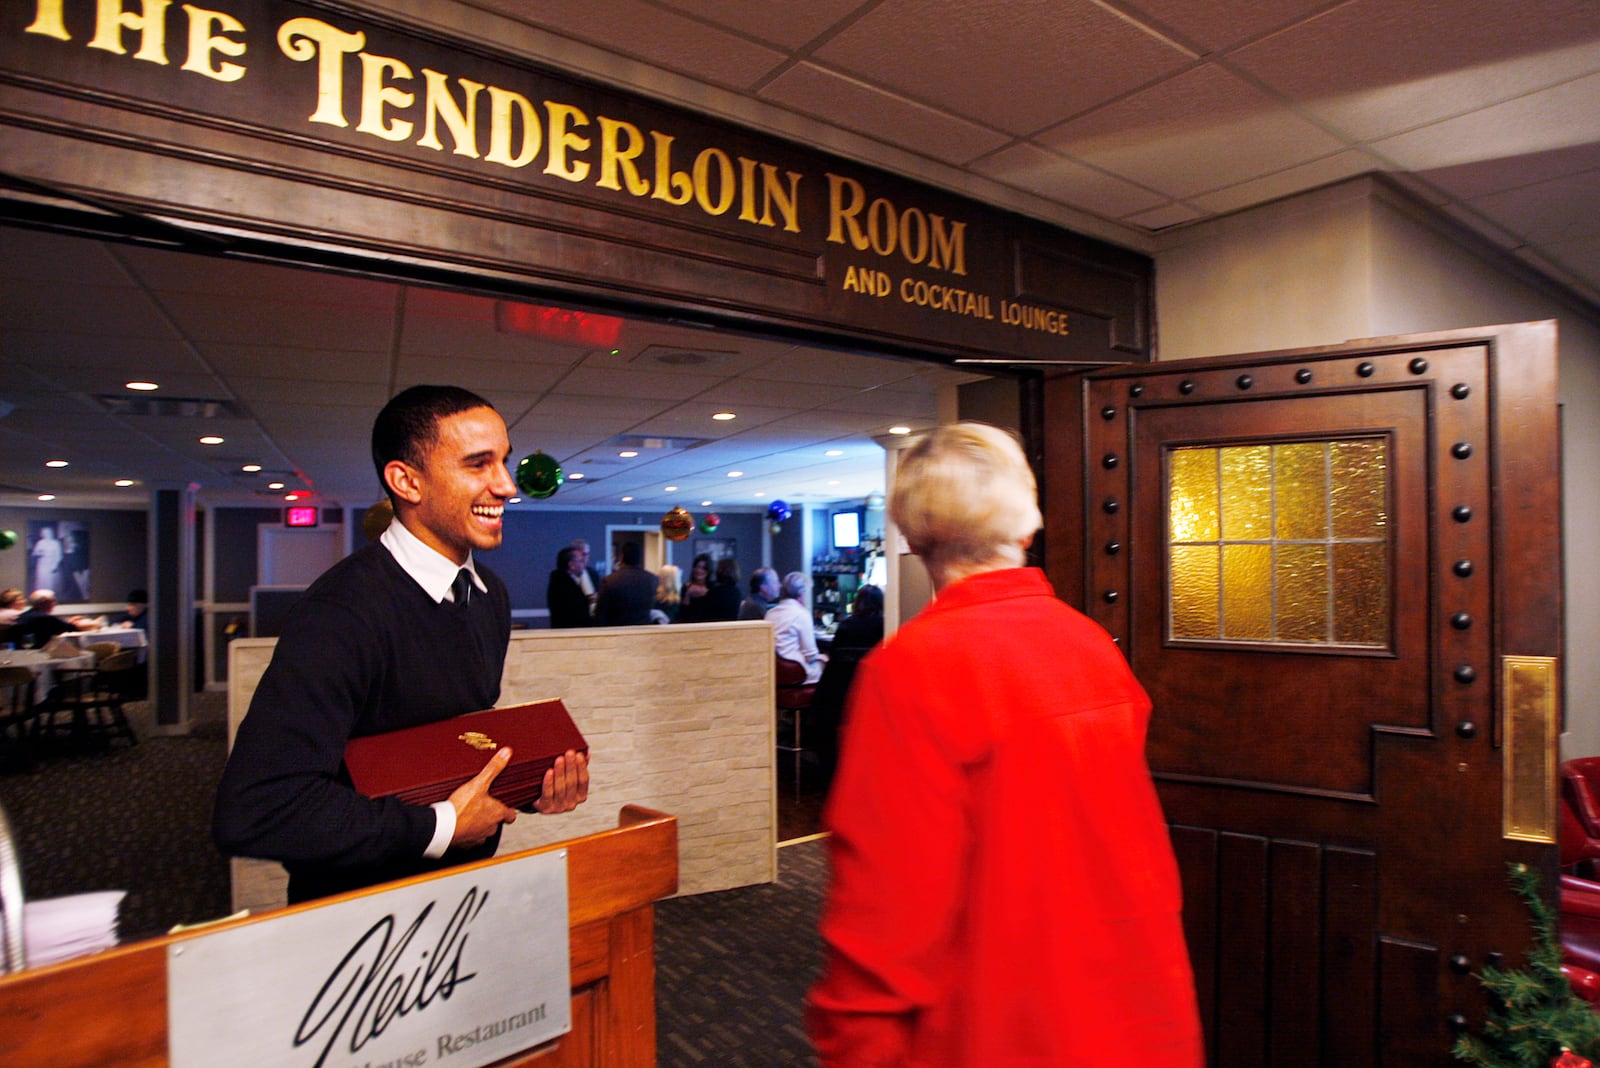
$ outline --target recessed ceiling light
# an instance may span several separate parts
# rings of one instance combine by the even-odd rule
[[[45,466],[49,468],[65,468],[69,466],[69,462],[65,460],[57,459],[55,460],[50,460],[45,462]]]
[[[729,421],[736,418],[736,414],[731,412],[718,412],[713,414],[712,419],[718,421]]]
[[[758,491],[753,495],[757,498],[761,498],[766,496],[766,493],[763,491]]]
[[[639,455],[636,450],[624,450],[619,453],[619,457],[624,458],[633,458]]]
[[[669,485],[664,487],[664,491],[669,493],[678,491],[678,486],[674,485]]]
[[[843,455],[843,450],[839,449],[830,449],[825,452],[825,455],[829,457],[835,457]]]
[[[125,383],[125,388],[137,391],[150,391],[157,390],[159,387],[156,383],[144,381],[132,381]]]
[[[829,480],[826,485],[832,486],[836,486],[840,484],[840,480]]]
[[[714,503],[710,500],[703,500],[699,503],[701,507],[710,507]]]
[[[223,443],[225,439],[219,436],[213,435],[207,435],[198,439],[200,444],[211,445],[219,445]]]
[[[263,467],[259,464],[251,463],[242,466],[240,471],[247,473],[256,473],[261,471]]]
[[[896,435],[906,435],[911,432],[911,428],[907,426],[897,425],[889,428],[888,433]]]
[[[126,488],[135,485],[134,480],[128,479],[119,479],[114,482],[115,487]]]
[[[286,484],[282,482],[270,482],[267,488],[274,491],[284,489]]]
[[[738,478],[743,476],[744,472],[741,470],[734,470],[727,473],[727,477],[732,478]]]
[[[297,493],[290,493],[285,495],[284,500],[288,502],[293,502],[300,499],[300,495]]]
[[[634,500],[633,496],[630,495],[621,497],[621,501],[625,503],[630,502]]]
[[[584,473],[580,472],[571,472],[565,476],[570,481],[575,481],[584,479],[586,477]]]
[[[37,500],[44,502],[56,500],[56,495],[47,493],[38,495]]]

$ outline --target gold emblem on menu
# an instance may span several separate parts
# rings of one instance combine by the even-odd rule
[[[459,740],[478,750],[491,750],[497,748],[497,744],[489,737],[481,732],[469,731],[458,736]]]

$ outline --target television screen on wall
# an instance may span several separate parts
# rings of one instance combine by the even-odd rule
[[[841,511],[832,513],[832,543],[834,549],[853,549],[860,547],[861,527],[861,517],[859,511]]]

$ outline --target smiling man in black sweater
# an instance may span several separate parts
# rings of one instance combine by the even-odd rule
[[[223,853],[279,860],[290,873],[289,900],[298,902],[493,855],[503,825],[517,815],[490,795],[493,781],[510,760],[510,749],[499,749],[478,776],[432,807],[364,797],[352,789],[341,760],[349,738],[410,727],[492,707],[498,698],[510,628],[509,598],[504,583],[471,555],[501,544],[505,501],[517,492],[505,465],[511,450],[504,421],[482,397],[454,387],[418,385],[399,394],[380,412],[373,429],[373,458],[396,515],[382,536],[328,570],[295,605],[238,733],[218,791],[212,831]],[[546,775],[537,809],[541,813],[569,812],[588,797],[587,758],[569,750]]]

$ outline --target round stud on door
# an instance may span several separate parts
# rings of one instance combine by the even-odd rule
[[[1469,522],[1473,516],[1473,511],[1471,507],[1466,505],[1458,505],[1451,512],[1452,518],[1457,522],[1463,524]]]
[[[1195,383],[1191,380],[1185,379],[1180,382],[1178,389],[1180,393],[1187,396],[1193,393],[1195,388]]]
[[[1455,399],[1460,400],[1464,400],[1470,395],[1471,391],[1470,387],[1464,383],[1457,383],[1450,388],[1450,395]]]
[[[1114,556],[1120,553],[1122,547],[1120,542],[1114,540],[1108,542],[1104,547],[1104,552],[1110,556]]]
[[[1471,615],[1465,612],[1458,612],[1451,616],[1450,621],[1452,627],[1457,630],[1464,631],[1470,629],[1473,623]]]
[[[1297,371],[1295,375],[1295,381],[1300,384],[1304,385],[1310,383],[1313,379],[1313,374],[1311,370],[1306,368],[1302,368]]]
[[[1100,413],[1102,418],[1107,421],[1111,421],[1115,419],[1117,414],[1117,409],[1113,406],[1107,405],[1101,409]]]
[[[1418,356],[1410,361],[1408,368],[1413,375],[1420,375],[1424,373],[1428,370],[1429,365],[1427,360]]]
[[[1130,398],[1137,399],[1143,395],[1145,388],[1143,384],[1134,384],[1129,387],[1128,394]]]
[[[1463,739],[1471,739],[1477,736],[1477,727],[1475,723],[1471,721],[1463,721],[1457,725],[1455,729],[1458,736]]]
[[[1253,375],[1245,374],[1240,374],[1236,380],[1236,385],[1239,390],[1248,390],[1252,388],[1254,383]]]
[[[1451,449],[1451,455],[1458,460],[1464,460],[1468,458],[1472,455],[1473,449],[1470,443],[1464,442],[1456,442]]]
[[[1120,508],[1120,502],[1115,498],[1108,498],[1103,501],[1102,506],[1103,511],[1109,515],[1117,513]]]
[[[1456,560],[1451,570],[1457,577],[1464,578],[1470,577],[1474,572],[1474,565],[1472,561],[1467,559]]]
[[[1118,455],[1114,453],[1107,453],[1102,460],[1102,465],[1106,470],[1115,469],[1118,465],[1120,461]]]
[[[1463,664],[1458,666],[1453,672],[1453,676],[1458,683],[1465,684],[1470,684],[1476,680],[1476,671],[1472,666]]]
[[[1356,372],[1359,377],[1365,378],[1369,378],[1375,373],[1376,369],[1375,365],[1370,362],[1364,362],[1357,366]]]

